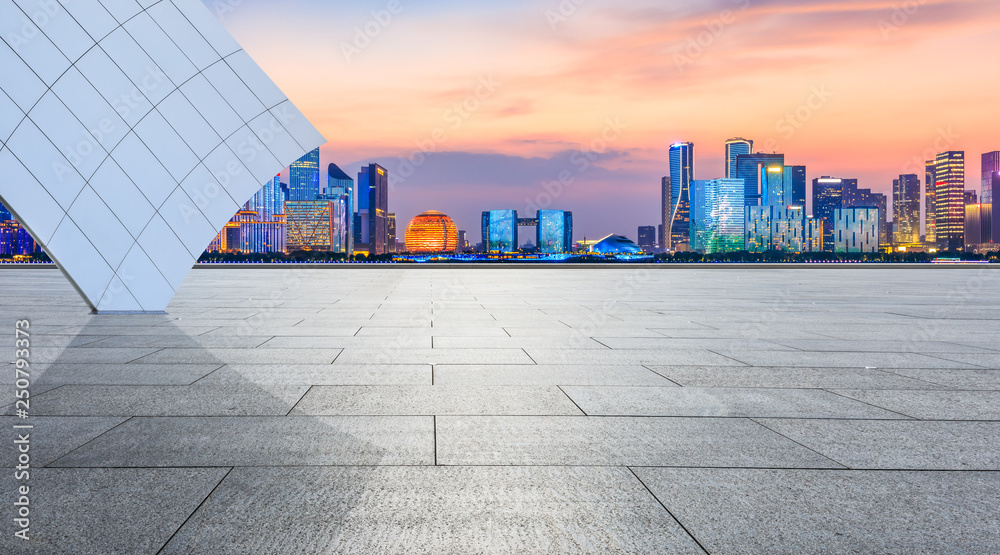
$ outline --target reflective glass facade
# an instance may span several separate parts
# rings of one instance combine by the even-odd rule
[[[570,252],[572,248],[573,232],[572,213],[558,210],[539,210],[537,215],[536,242],[539,253],[554,254]]]
[[[898,244],[916,244],[920,242],[921,190],[920,178],[915,174],[900,175],[893,183],[893,206],[894,242]]]
[[[951,250],[959,250],[964,248],[965,190],[965,153],[960,151],[951,151],[938,154],[935,163],[936,240],[941,247]]]
[[[315,149],[290,165],[289,172],[289,182],[290,194],[289,201],[314,201],[320,193],[320,156],[319,149]]]
[[[761,205],[761,201],[763,194],[762,187],[766,180],[762,180],[762,176],[766,174],[768,168],[785,168],[784,154],[759,154],[741,155],[737,156],[737,169],[735,177],[744,180],[745,191],[744,195],[746,205],[751,206]]]
[[[328,178],[326,192],[328,198],[344,198],[345,212],[343,231],[345,235],[344,244],[344,250],[337,252],[354,253],[354,216],[356,200],[355,182],[335,164],[330,164],[328,168]]]
[[[1000,150],[982,154],[981,171],[981,204],[992,205],[993,191],[992,179],[994,174],[1000,171]]]
[[[752,206],[747,208],[746,229],[746,251],[758,253],[769,251],[803,252],[812,247],[807,240],[806,221],[804,214],[804,208],[799,206]]]
[[[732,179],[737,178],[737,157],[740,155],[748,155],[753,154],[753,141],[740,138],[734,138],[726,142],[725,149],[726,172],[724,176],[728,179]]]
[[[745,216],[744,182],[739,179],[718,179],[716,180],[697,180],[692,183],[691,194],[691,249],[705,253],[731,252],[744,250]]]
[[[28,231],[15,220],[11,220],[8,215],[7,219],[0,220],[0,255],[9,256],[28,255],[41,252],[41,248],[36,243]]]
[[[496,210],[482,213],[482,233],[484,249],[488,252],[500,252],[505,253],[518,251],[518,218],[516,210]]]
[[[694,178],[694,144],[689,142],[673,144],[669,150],[670,177],[671,187],[671,247],[675,249],[689,243],[690,225],[690,185]]]
[[[344,221],[346,217],[346,201],[314,200],[312,201],[289,201],[286,205],[287,229],[287,251],[344,252],[344,246],[346,242]]]

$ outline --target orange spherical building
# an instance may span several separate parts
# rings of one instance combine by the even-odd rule
[[[458,230],[452,219],[442,212],[434,211],[427,211],[414,218],[407,227],[405,238],[406,251],[417,254],[454,253],[458,247]]]

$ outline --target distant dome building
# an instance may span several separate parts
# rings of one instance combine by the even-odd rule
[[[642,253],[642,249],[632,241],[624,236],[610,235],[597,243],[591,247],[591,252],[599,254],[638,254]]]
[[[454,253],[458,248],[458,230],[452,219],[442,212],[434,211],[427,211],[414,218],[407,227],[405,238],[406,250],[411,253],[419,254]]]

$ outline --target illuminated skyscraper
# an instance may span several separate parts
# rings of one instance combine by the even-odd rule
[[[831,253],[835,247],[834,235],[835,225],[835,211],[850,206],[854,198],[858,183],[858,179],[844,179],[825,176],[813,180],[813,213],[815,217],[823,220],[824,237],[823,242],[824,250]]]
[[[12,220],[13,218],[11,214],[4,205],[0,202],[0,222]]]
[[[768,169],[781,168],[783,178],[785,163],[785,158],[783,154],[758,154],[741,155],[737,156],[737,164],[736,178],[745,180],[745,202],[747,206],[756,206],[762,204],[763,191],[766,186]]]
[[[924,210],[925,222],[925,242],[930,245],[935,245],[937,242],[937,223],[936,180],[936,163],[934,160],[925,162],[925,206]]]
[[[669,239],[668,235],[669,231],[665,232],[664,230],[669,230],[669,223],[672,217],[673,210],[671,181],[669,176],[664,176],[661,181],[661,222],[658,229],[658,244],[661,250],[666,250],[668,247]]]
[[[991,243],[993,242],[992,233],[992,204],[977,204],[970,204],[966,206],[965,227],[965,239],[967,248]]]
[[[790,200],[789,205],[806,207],[806,166],[785,166],[784,170],[785,188],[786,192],[790,195]]]
[[[725,163],[726,161],[725,176],[728,180],[737,178],[737,157],[740,155],[748,155],[753,154],[753,141],[741,138],[734,138],[727,141],[725,147]]]
[[[920,242],[920,219],[921,197],[920,178],[915,174],[906,174],[893,181],[893,205],[894,241],[898,244],[916,244]]]
[[[355,237],[354,218],[356,200],[355,181],[335,164],[329,164],[328,169],[328,179],[325,194],[326,199],[343,199],[346,214],[344,223],[345,243],[345,251],[348,255],[354,252],[354,241]]]
[[[286,203],[287,231],[286,243],[288,252],[306,251],[321,252],[344,252],[343,247],[338,248],[338,242],[343,245],[344,218],[346,218],[346,204],[325,200],[313,200],[311,201],[290,201]]]
[[[696,180],[692,182],[691,193],[691,249],[708,254],[713,253],[741,251],[744,247],[745,223],[744,183],[738,179],[718,179],[714,180]]]
[[[981,202],[984,204],[992,205],[993,193],[992,178],[995,173],[1000,172],[1000,150],[982,154],[981,171],[982,184],[981,195]]]
[[[938,154],[935,163],[936,230],[937,241],[940,246],[949,250],[959,250],[964,248],[965,188],[965,153],[961,151],[949,151]]]
[[[689,243],[690,225],[690,188],[691,182],[694,178],[694,144],[690,142],[672,144],[669,150],[671,193],[670,247],[675,250],[683,247]]]
[[[362,168],[358,177],[358,215],[355,219],[355,223],[358,227],[354,234],[356,248],[372,255],[387,254],[388,234],[388,173],[386,169],[376,163]]]
[[[518,251],[518,216],[516,210],[495,210],[482,213],[482,230],[483,246],[486,252],[512,253]]]
[[[536,244],[540,253],[551,254],[567,253],[572,250],[573,238],[573,225],[572,212],[568,212],[556,210],[539,210],[537,213]]]
[[[807,248],[807,231],[805,227],[806,221],[804,214],[804,208],[800,206],[788,206],[767,205],[746,207],[746,251],[758,253],[769,251],[796,252],[804,252]]]
[[[834,210],[835,230],[835,242],[833,251],[837,252],[860,253],[874,253],[879,251],[879,215],[877,207],[869,208],[846,208]]]
[[[289,201],[315,201],[320,193],[320,154],[317,148],[291,164],[289,170],[289,186],[290,190]]]
[[[388,237],[386,247],[388,253],[396,253],[397,235],[397,222],[395,213],[387,213],[387,229]]]

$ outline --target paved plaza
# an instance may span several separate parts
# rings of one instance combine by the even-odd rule
[[[197,269],[187,278],[166,315],[94,316],[57,270],[0,268],[0,320],[8,372],[1,386],[6,426],[0,500],[5,505],[0,553],[244,554],[329,553],[997,553],[1000,540],[1000,270],[979,268],[682,268],[642,266],[438,269],[371,265],[308,269]],[[14,538],[16,425],[30,425],[30,542]],[[14,416],[14,321],[30,320],[31,402],[27,421]]]

